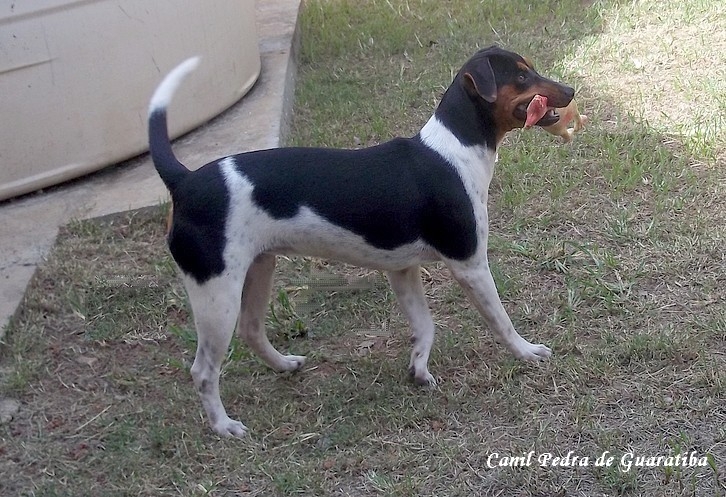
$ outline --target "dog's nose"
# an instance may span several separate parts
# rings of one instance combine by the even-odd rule
[[[574,97],[575,92],[574,88],[560,83],[556,83],[557,92],[553,94],[550,100],[550,105],[560,108],[565,107],[570,104]]]
[[[571,87],[563,85],[563,92],[567,100],[569,101],[573,99],[575,94],[575,89]]]

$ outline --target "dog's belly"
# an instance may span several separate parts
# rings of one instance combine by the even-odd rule
[[[354,245],[347,243],[327,244],[312,240],[298,242],[293,245],[277,247],[268,251],[277,255],[290,255],[307,256],[338,261],[362,267],[383,270],[400,270],[415,265],[439,260],[440,256],[436,252],[420,242],[409,244],[390,250],[379,249],[366,244]]]
[[[383,270],[397,270],[440,259],[438,252],[420,239],[391,248],[381,248],[370,243],[362,236],[339,226],[303,207],[295,217],[283,220],[269,220],[265,223],[268,242],[265,247],[266,252],[282,255],[299,255],[339,261],[358,266]]]
[[[299,255],[334,260],[362,267],[384,270],[398,270],[428,262],[440,260],[441,255],[420,237],[409,242],[399,242],[384,247],[368,241],[363,235],[355,233],[317,214],[307,207],[301,207],[294,217],[280,219],[276,219],[244,199],[239,202],[234,202],[226,237],[228,244],[226,256],[227,261],[242,260],[246,251],[270,253],[277,255]],[[383,221],[379,226],[389,231],[397,228]]]

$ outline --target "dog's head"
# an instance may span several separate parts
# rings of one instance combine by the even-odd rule
[[[548,107],[547,112],[535,125],[542,126],[551,126],[560,120],[555,108],[566,107],[573,99],[574,89],[539,75],[528,60],[517,54],[500,48],[495,45],[478,52],[466,62],[459,73],[459,81],[475,104],[486,109],[493,119],[493,124],[496,128],[497,142],[510,130],[523,127],[527,118],[527,107],[536,94],[547,97]]]

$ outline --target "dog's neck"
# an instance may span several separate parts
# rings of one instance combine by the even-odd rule
[[[465,182],[467,178],[474,182],[473,189],[479,196],[485,194],[492,177],[497,155],[496,150],[482,144],[468,144],[463,140],[434,114],[419,132],[418,136],[423,144],[436,152],[454,167]]]
[[[491,104],[481,101],[474,101],[465,90],[459,74],[444,94],[434,114],[442,124],[452,132],[463,145],[474,146],[485,146],[496,153],[498,143],[498,135]]]

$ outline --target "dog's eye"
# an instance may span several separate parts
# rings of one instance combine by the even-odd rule
[[[527,73],[523,72],[521,72],[517,77],[518,82],[522,83],[526,81],[528,77]]]

